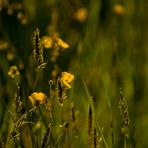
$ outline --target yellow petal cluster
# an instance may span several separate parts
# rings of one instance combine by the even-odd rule
[[[8,70],[8,75],[13,78],[19,75],[20,74],[18,68],[15,66],[11,66],[9,72]]]
[[[44,93],[40,92],[34,92],[31,94],[32,95],[28,97],[30,101],[32,104],[32,105],[43,104],[46,102],[47,97]]]
[[[53,41],[51,37],[47,36],[43,36],[45,37],[42,37],[41,41],[45,49],[46,48],[51,48],[52,46]]]
[[[69,45],[61,39],[59,38],[57,39],[57,43],[61,48],[65,48],[63,49],[69,48]]]
[[[63,90],[64,89],[70,89],[71,88],[70,83],[75,79],[74,75],[73,75],[70,73],[66,72],[62,72],[60,80],[60,84]]]

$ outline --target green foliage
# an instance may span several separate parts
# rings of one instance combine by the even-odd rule
[[[49,147],[110,147],[108,148],[125,147],[143,148],[148,146],[147,138],[148,136],[148,112],[147,108],[148,86],[148,46],[147,37],[148,39],[146,4],[144,0],[139,1],[129,0],[120,1],[112,0],[77,0],[73,1],[63,0],[35,0],[24,0],[20,1],[0,0],[0,147],[31,147],[40,147],[44,148]],[[65,76],[61,75],[63,71],[68,71]],[[74,83],[70,83],[75,78]],[[121,87],[123,94],[119,90]]]

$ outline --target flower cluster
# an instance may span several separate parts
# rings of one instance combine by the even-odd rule
[[[69,45],[60,38],[59,38],[57,34],[56,33],[52,36],[54,37],[46,36],[42,37],[41,41],[43,46],[45,47],[43,48],[52,48],[53,47],[54,49],[55,44],[60,47],[64,49],[69,48]]]
[[[44,48],[52,48],[52,50],[50,50],[50,61],[54,63],[56,63],[57,59],[62,51],[70,47],[69,46],[69,45],[61,39],[57,33],[55,32],[50,35],[52,36],[43,36],[41,39],[41,43]]]

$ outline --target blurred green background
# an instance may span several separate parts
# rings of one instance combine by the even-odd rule
[[[85,131],[87,127],[88,97],[85,89],[85,85],[87,86],[89,93],[93,98],[95,105],[97,120],[104,129],[104,134],[107,138],[108,143],[111,144],[110,134],[111,134],[108,111],[108,99],[110,100],[112,108],[113,118],[113,130],[116,136],[114,137],[115,147],[120,147],[120,123],[120,115],[118,106],[119,94],[119,88],[122,88],[125,100],[127,101],[129,107],[130,125],[130,131],[129,146],[135,148],[144,148],[148,147],[148,143],[147,139],[148,135],[148,57],[148,12],[147,14],[148,2],[144,0],[72,0],[0,0],[0,134],[4,135],[8,129],[7,114],[7,109],[12,100],[15,90],[14,84],[7,75],[10,65],[17,65],[21,70],[24,91],[27,89],[28,94],[24,94],[27,96],[29,93],[33,77],[28,74],[31,70],[32,66],[31,56],[32,52],[32,34],[36,27],[40,29],[41,37],[49,35],[50,36],[52,32],[58,32],[59,36],[71,46],[61,53],[56,62],[56,64],[49,61],[46,69],[44,73],[45,75],[40,84],[39,88],[48,93],[48,81],[52,78],[51,74],[56,65],[60,71],[71,71],[75,76],[75,80],[69,95],[70,95],[69,99],[73,101],[77,107],[82,126],[84,126],[84,133],[79,141],[79,147],[85,145],[86,136]],[[46,62],[49,59],[48,54],[50,49],[44,49]],[[21,64],[24,67],[21,69]]]

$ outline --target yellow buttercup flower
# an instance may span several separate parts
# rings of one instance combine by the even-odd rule
[[[70,73],[66,72],[62,72],[60,80],[60,84],[62,89],[70,89],[71,88],[70,83],[75,79],[74,75],[73,75]]]
[[[85,22],[88,16],[88,10],[84,7],[80,8],[74,13],[74,20],[75,18],[78,22],[82,23]]]
[[[43,36],[45,37],[42,37],[41,41],[44,47],[47,48],[51,48],[53,43],[53,42],[52,38],[48,36]]]
[[[34,92],[31,94],[32,95],[28,97],[30,101],[32,104],[32,105],[43,104],[46,102],[47,97],[44,93],[40,92]]]
[[[114,9],[114,13],[119,16],[124,14],[125,10],[125,8],[120,4],[116,4],[113,9]]]
[[[15,66],[11,66],[9,72],[8,70],[8,75],[13,78],[19,75],[20,74],[18,68]]]
[[[69,45],[61,39],[59,37],[57,40],[57,44],[61,47],[65,49],[70,47],[69,46]]]
[[[57,33],[53,33],[50,38],[50,36],[44,36],[41,38],[41,42],[45,49],[46,48],[50,48],[54,47],[54,43],[55,43],[60,47],[65,49],[70,47],[69,46],[69,45],[60,38],[59,37]]]

